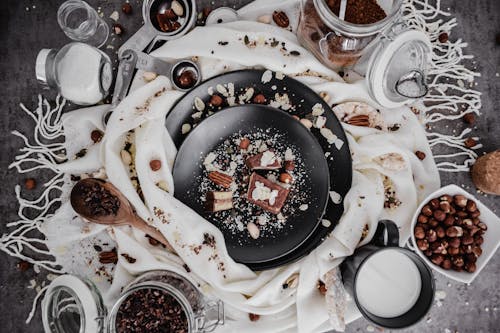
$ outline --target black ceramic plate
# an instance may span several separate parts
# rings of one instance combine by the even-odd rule
[[[236,92],[244,91],[247,87],[253,87],[256,94],[261,93],[265,95],[268,101],[277,93],[288,93],[291,104],[298,106],[293,110],[289,110],[290,114],[301,117],[311,112],[312,107],[318,102],[327,110],[331,107],[310,88],[300,82],[289,77],[279,80],[274,77],[270,82],[262,84],[261,80],[264,70],[241,70],[220,75],[203,82],[184,95],[174,106],[167,116],[166,121],[166,126],[178,149],[187,135],[181,133],[182,125],[188,123],[195,126],[192,116],[196,111],[193,104],[195,97],[200,97],[207,105],[210,98],[209,90],[216,90],[217,84],[233,83]],[[346,195],[351,186],[352,178],[352,168],[351,157],[346,137],[340,122],[332,112],[327,111],[324,115],[327,119],[326,126],[331,129],[338,138],[344,141],[344,145],[339,149],[329,144],[316,128],[311,131],[316,137],[324,152],[329,154],[327,160],[330,172],[330,189],[340,194],[342,198]],[[336,204],[329,201],[324,218],[328,219],[332,223],[327,227],[319,226],[309,239],[294,251],[285,256],[278,259],[264,263],[251,265],[253,269],[260,270],[279,266],[296,260],[306,255],[320,244],[323,240],[333,229],[343,212],[343,202]],[[228,106],[223,105],[222,109]]]
[[[216,114],[200,123],[186,138],[178,151],[173,170],[176,197],[213,223],[223,232],[229,254],[235,261],[249,265],[257,265],[278,259],[290,253],[306,241],[316,229],[324,213],[329,197],[329,171],[325,157],[314,135],[295,119],[286,113],[270,107],[258,105],[243,105],[229,108]],[[201,198],[203,194],[199,190],[201,181],[205,177],[203,163],[205,157],[228,138],[235,134],[247,137],[257,132],[266,132],[274,135],[279,133],[286,147],[294,147],[303,165],[305,184],[295,184],[301,196],[305,195],[308,208],[303,211],[297,208],[294,214],[289,216],[281,228],[262,232],[257,239],[252,239],[246,229],[242,231],[227,228],[223,225],[229,222],[220,221],[213,213],[206,212]],[[252,216],[240,216],[248,222]],[[289,197],[286,204],[291,205]]]

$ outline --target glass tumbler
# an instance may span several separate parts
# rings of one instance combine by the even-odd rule
[[[100,47],[107,41],[109,34],[109,28],[106,23],[93,8],[84,1],[80,0],[68,0],[59,7],[57,14],[58,23],[65,34],[72,40],[89,44],[93,46]]]

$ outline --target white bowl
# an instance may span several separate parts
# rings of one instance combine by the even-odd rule
[[[412,242],[415,248],[414,251],[434,270],[452,279],[465,283],[471,283],[485,266],[494,254],[500,245],[500,218],[496,215],[476,198],[465,190],[455,185],[448,185],[434,192],[424,199],[416,211],[412,219],[411,234]],[[413,231],[416,225],[418,216],[425,205],[434,198],[437,198],[446,194],[452,196],[462,194],[468,199],[474,200],[481,214],[479,219],[487,225],[487,229],[483,236],[485,242],[481,245],[482,251],[482,255],[477,259],[476,266],[476,271],[472,273],[464,272],[459,272],[452,270],[446,270],[432,263],[429,258],[425,256],[423,252],[416,247],[416,240]]]

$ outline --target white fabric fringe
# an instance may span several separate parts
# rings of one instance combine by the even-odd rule
[[[27,261],[48,271],[59,274],[64,273],[64,269],[57,263],[45,246],[45,241],[40,227],[44,222],[52,217],[51,208],[62,201],[60,197],[65,183],[64,174],[57,168],[57,164],[67,159],[63,138],[64,134],[62,111],[65,105],[65,100],[58,96],[53,107],[39,95],[37,108],[33,111],[21,104],[21,109],[35,121],[34,133],[28,137],[17,131],[11,133],[23,140],[24,146],[9,167],[17,169],[19,173],[27,173],[37,170],[53,171],[54,176],[44,184],[42,193],[35,200],[28,200],[22,197],[20,186],[16,186],[15,191],[19,206],[18,212],[19,220],[6,224],[11,230],[0,238],[0,249],[9,255]],[[446,120],[456,121],[467,113],[480,114],[481,102],[481,93],[469,87],[479,74],[468,68],[463,60],[471,60],[473,56],[463,54],[463,49],[468,45],[460,39],[454,42],[439,43],[438,38],[442,32],[449,33],[457,24],[455,18],[444,20],[451,14],[441,9],[441,0],[407,0],[404,5],[406,22],[411,26],[427,33],[433,42],[433,52],[430,70],[431,77],[429,94],[423,101],[424,106],[420,108],[425,114],[423,121],[427,125]],[[467,171],[477,156],[474,150],[465,147],[464,138],[472,131],[468,128],[458,135],[439,133],[434,129],[428,132],[430,147],[444,145],[453,149],[451,153],[434,155],[440,171],[450,172]],[[45,292],[46,286],[37,293],[27,323],[33,318],[38,298]],[[25,216],[25,209],[38,212],[35,218]]]

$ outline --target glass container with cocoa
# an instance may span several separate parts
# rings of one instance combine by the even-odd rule
[[[302,45],[307,48],[328,66],[336,70],[341,68],[352,67],[368,49],[377,42],[382,33],[391,27],[401,16],[402,0],[348,0],[344,20],[339,17],[340,6],[341,0],[302,0],[301,13],[297,34]]]
[[[205,297],[187,278],[171,271],[160,270],[146,272],[138,277],[125,287],[108,314],[99,291],[93,283],[88,280],[71,275],[63,275],[55,279],[49,287],[42,303],[42,316],[45,332],[62,333],[101,333],[146,332],[150,333],[161,332],[176,332],[193,333],[210,332],[224,323],[224,312],[222,302]]]

